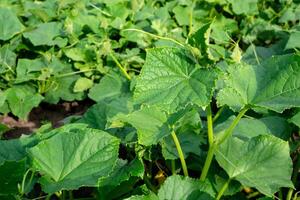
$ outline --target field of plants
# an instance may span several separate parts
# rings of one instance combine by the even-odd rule
[[[300,200],[300,195],[300,36],[300,0],[0,0],[0,200],[170,200]],[[74,107],[79,109],[66,112]]]

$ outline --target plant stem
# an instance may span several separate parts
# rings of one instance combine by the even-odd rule
[[[219,117],[224,110],[225,108],[225,106],[224,106],[220,108],[213,118],[213,122],[215,122]]]
[[[212,161],[214,155],[215,149],[216,151],[217,146],[218,145],[214,144],[213,145],[209,147],[208,153],[206,158],[204,166],[202,170],[202,172],[200,178],[201,181],[204,181],[207,175]]]
[[[208,173],[213,157],[216,145],[215,147],[214,143],[213,126],[213,122],[211,109],[211,105],[209,104],[206,109],[207,117],[207,122],[208,136],[208,140],[209,148],[207,156],[205,162],[200,178],[201,181],[204,181]]]
[[[110,54],[110,55],[116,64],[124,75],[128,80],[131,80],[131,78],[125,69],[120,63],[114,55],[112,51]]]
[[[171,160],[171,167],[172,175],[175,175],[176,173],[176,165],[175,160]]]
[[[243,116],[249,108],[247,106],[243,108],[235,119],[218,142],[212,141],[214,140],[210,138],[213,138],[213,123],[211,120],[211,113],[210,104],[207,108],[207,114],[208,132],[209,148],[207,156],[205,162],[200,178],[201,181],[204,181],[206,177],[210,167],[216,148],[217,150],[218,145],[222,144],[228,137],[232,134],[233,130]]]
[[[213,130],[213,122],[211,109],[211,105],[209,104],[206,109],[207,117],[207,122],[208,136],[208,140],[209,146],[212,146],[214,141]]]
[[[179,141],[174,130],[173,130],[171,134],[177,150],[181,163],[184,175],[184,176],[188,176],[188,172],[186,163],[185,161],[183,152]]]
[[[218,145],[223,143],[228,137],[230,137],[234,129],[240,120],[242,118],[249,108],[246,105],[239,113],[237,116],[226,131],[225,132],[223,136],[222,136],[218,142]]]
[[[134,28],[130,29],[125,29],[121,31],[134,31],[142,33],[158,39],[167,40],[175,43],[179,45],[180,46],[184,47],[185,45],[174,39],[167,37],[159,36],[145,31],[137,29],[133,29]]]
[[[222,197],[224,193],[227,189],[231,180],[232,179],[228,179],[222,187],[218,194],[216,198],[216,200],[218,200]]]
[[[298,172],[300,167],[300,156],[299,154],[297,160],[293,173],[292,180],[294,184],[296,183],[297,179]],[[293,188],[289,188],[288,194],[287,195],[286,200],[291,200],[293,193],[294,189]]]

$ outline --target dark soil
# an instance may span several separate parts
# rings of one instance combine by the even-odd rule
[[[53,127],[58,127],[62,125],[62,120],[69,116],[76,115],[81,115],[94,103],[90,100],[85,100],[78,102],[63,102],[53,105],[51,104],[43,103],[38,107],[33,109],[29,115],[28,120],[19,120],[12,115],[0,116],[0,123],[4,124],[11,129],[5,133],[4,133],[3,137],[6,139],[18,138],[23,134],[29,134],[33,132],[42,125],[46,123],[51,122]]]

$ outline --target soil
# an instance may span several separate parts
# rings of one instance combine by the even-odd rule
[[[62,102],[54,105],[45,103],[40,104],[40,106],[32,110],[28,117],[28,120],[19,120],[12,115],[0,116],[0,123],[4,124],[10,128],[10,130],[4,133],[3,138],[6,139],[18,138],[23,134],[30,134],[42,125],[50,121],[53,127],[58,127],[62,125],[62,120],[69,116],[76,115],[81,115],[94,103],[90,100],[85,100],[78,102]]]

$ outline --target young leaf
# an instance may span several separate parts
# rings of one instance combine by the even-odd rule
[[[68,132],[63,131],[47,140],[43,141],[33,148],[29,149],[30,154],[33,159],[33,166],[42,173],[41,183],[45,192],[52,193],[64,189],[75,189],[81,186],[96,186],[99,178],[107,176],[112,170],[112,168],[116,163],[118,156],[119,145],[120,141],[116,138],[103,131],[87,128],[76,129],[76,125],[74,129],[68,129]]]
[[[238,180],[243,186],[254,187],[262,193],[271,197],[281,187],[293,187],[293,183],[290,180],[292,172],[292,162],[289,153],[289,146],[287,142],[270,135],[264,135],[252,138],[247,141],[243,141],[235,137],[230,138],[220,145],[216,152],[216,159],[222,168],[226,171],[230,178]]]
[[[228,76],[225,82],[225,86],[219,93],[217,97],[218,104],[221,106],[226,104],[234,110],[239,110],[246,105],[265,108],[279,112],[292,107],[300,107],[300,98],[298,98],[300,94],[300,55],[285,55],[283,56],[275,56],[267,60],[260,65],[250,65],[243,63],[229,66],[228,71]]]
[[[76,93],[77,92],[82,92],[87,90],[93,86],[93,81],[90,79],[84,77],[80,77],[75,83],[74,89],[72,90]]]
[[[148,50],[145,64],[142,69],[140,77],[137,80],[134,96],[136,102],[140,103],[153,104],[157,105],[170,112],[173,112],[190,104],[195,104],[199,106],[205,106],[210,102],[215,85],[215,81],[217,77],[217,72],[213,69],[202,68],[194,63],[189,56],[188,52],[182,49],[169,47],[167,48],[159,48]]]

